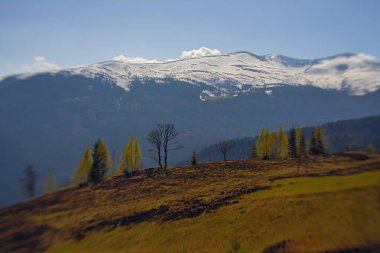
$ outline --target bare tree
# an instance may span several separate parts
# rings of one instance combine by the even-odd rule
[[[160,127],[158,126],[156,129],[152,129],[149,133],[146,140],[152,145],[152,148],[150,150],[149,148],[150,158],[153,160],[157,163],[158,163],[160,169],[162,169],[162,158],[161,154],[162,144],[162,132]]]
[[[33,166],[29,164],[24,170],[23,173],[24,175],[20,180],[22,184],[22,186],[27,198],[31,198],[34,196],[35,192],[35,187],[37,175],[33,168]]]
[[[163,138],[164,158],[164,169],[168,168],[167,167],[168,153],[170,151],[174,151],[179,149],[183,147],[179,145],[178,144],[177,140],[178,134],[173,124],[165,124],[161,126],[163,130]]]
[[[158,163],[159,167],[166,170],[167,166],[168,158],[168,152],[177,150],[183,147],[178,144],[177,140],[178,134],[173,124],[158,124],[156,128],[151,130],[148,135],[147,140],[152,145],[152,149],[149,150],[150,156],[154,161]],[[162,160],[165,163],[162,166]]]
[[[218,149],[222,154],[223,156],[223,160],[226,161],[227,159],[227,154],[232,147],[231,146],[226,140],[224,140],[218,143]]]

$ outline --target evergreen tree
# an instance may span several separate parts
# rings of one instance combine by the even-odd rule
[[[195,151],[192,152],[191,165],[196,165],[197,163],[197,157]]]
[[[325,154],[326,152],[326,138],[324,130],[321,126],[317,126],[313,128],[311,137],[310,142],[310,154],[314,155],[318,155]]]
[[[87,181],[91,167],[92,169],[93,160],[90,148],[87,146],[79,163],[74,170],[74,172],[72,176],[72,181],[75,185],[76,184],[82,183]]]
[[[320,126],[318,126],[317,129],[317,141],[318,153],[321,154],[325,154],[326,152],[326,138],[324,129]]]
[[[300,168],[302,160],[307,156],[307,146],[303,132],[302,128],[298,128],[296,131],[297,145],[297,150],[296,154],[297,162],[297,174],[299,177]]]
[[[94,144],[94,146],[92,156],[93,157],[93,161],[92,166],[90,172],[88,176],[88,180],[92,182],[97,182],[101,180],[111,168],[111,160],[109,152],[107,147],[105,143],[100,139]]]
[[[250,158],[252,159],[256,159],[257,157],[256,147],[256,143],[253,143],[251,147]]]
[[[292,158],[296,158],[297,156],[297,137],[296,130],[294,127],[290,130],[289,134],[290,136],[288,145],[289,155]]]
[[[20,180],[22,184],[24,192],[25,192],[27,198],[31,198],[34,196],[35,192],[35,186],[37,178],[37,174],[31,164],[29,164],[24,170],[23,172],[24,176]]]
[[[46,194],[55,191],[57,189],[54,174],[52,170],[49,170],[46,178],[45,178],[43,190],[44,194]]]

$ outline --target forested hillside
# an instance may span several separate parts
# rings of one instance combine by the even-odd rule
[[[327,147],[329,152],[336,152],[346,150],[365,150],[369,145],[373,145],[378,150],[380,150],[380,116],[375,116],[358,119],[345,120],[323,124],[328,141]],[[249,157],[253,143],[257,141],[257,136],[255,137],[250,137],[233,139],[227,140],[231,148],[228,154],[228,159],[244,159]],[[201,162],[213,161],[222,159],[222,155],[218,149],[218,144],[214,144],[203,149],[197,153],[198,160]],[[311,134],[313,127],[304,127],[303,129],[308,145],[310,142]]]

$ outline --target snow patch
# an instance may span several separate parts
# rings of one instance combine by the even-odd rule
[[[207,87],[200,94],[200,100],[220,99],[232,97],[259,89],[265,89],[265,94],[272,95],[272,88],[280,85],[303,86],[310,85],[324,89],[333,89],[347,92],[352,95],[362,95],[379,90],[380,86],[380,62],[372,56],[364,54],[349,54],[314,60],[301,60],[279,55],[258,56],[247,52],[241,52],[224,55],[220,55],[219,50],[212,50],[205,48],[196,50],[186,51],[183,57],[196,57],[200,55],[208,55],[208,56],[161,63],[156,60],[140,59],[131,59],[121,56],[112,61],[73,68],[61,71],[55,70],[48,73],[62,73],[68,75],[81,75],[91,78],[96,78],[113,83],[128,91],[133,80],[154,80],[158,83],[171,79],[185,82],[197,86],[201,85]],[[31,74],[18,76],[18,78],[27,78]]]
[[[264,91],[268,96],[271,96],[273,94],[272,90],[268,90]]]

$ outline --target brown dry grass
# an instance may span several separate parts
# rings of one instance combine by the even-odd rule
[[[0,210],[0,251],[9,252],[28,252],[43,251],[53,245],[57,245],[66,241],[82,241],[98,233],[117,231],[122,228],[138,227],[147,222],[154,222],[158,224],[168,224],[197,217],[202,214],[212,214],[229,206],[236,205],[245,196],[258,196],[268,194],[269,198],[287,180],[296,180],[296,163],[290,160],[286,161],[258,161],[248,160],[208,163],[194,166],[176,167],[170,168],[167,173],[160,173],[156,170],[148,170],[129,178],[122,175],[109,177],[97,184],[88,184],[68,188],[5,208]],[[315,157],[307,160],[301,171],[303,177],[316,178],[335,175],[346,175],[379,170],[380,157],[375,155],[368,157],[364,155],[351,154],[344,156]],[[275,191],[269,192],[270,188]],[[241,207],[245,209],[250,207]]]

